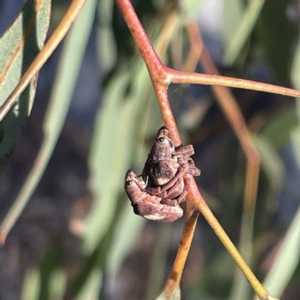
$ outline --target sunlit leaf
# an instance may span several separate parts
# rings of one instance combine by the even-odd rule
[[[274,116],[264,127],[259,133],[264,136],[274,147],[278,149],[278,148],[283,147],[290,137],[290,133],[294,130],[299,123],[294,107],[285,111],[282,111]]]
[[[87,283],[77,296],[73,299],[77,300],[96,299],[98,299],[99,291],[102,281],[102,272],[97,269],[92,271],[88,279]]]
[[[51,274],[49,282],[49,289],[51,292],[51,298],[54,299],[63,299],[64,294],[65,292],[67,281],[67,275],[64,269],[60,268],[55,270],[51,273]],[[33,299],[35,298],[30,298]]]
[[[36,267],[29,269],[26,273],[26,274],[23,285],[22,294],[22,300],[33,299],[38,299],[38,297],[40,290],[40,276],[39,269]]]
[[[291,79],[293,84],[296,89],[300,90],[300,71],[299,73],[300,67],[300,44],[299,42],[296,48],[293,63],[292,62]]]
[[[107,270],[111,276],[115,276],[119,269],[125,257],[138,237],[139,237],[144,225],[145,219],[133,214],[131,205],[125,205],[120,217],[116,221],[116,227],[117,229],[113,235],[109,253],[108,261]],[[118,228],[122,228],[122,231],[118,230]],[[125,234],[130,232],[134,234]],[[134,227],[135,229],[133,233]]]
[[[94,248],[99,242],[108,228],[113,217],[120,191],[124,189],[124,177],[127,170],[137,158],[132,155],[138,151],[133,147],[138,145],[137,137],[143,139],[145,134],[144,130],[147,120],[140,119],[145,115],[145,104],[149,98],[152,88],[147,70],[143,62],[139,60],[134,63],[130,63],[118,71],[117,75],[110,82],[105,92],[102,106],[97,117],[89,161],[91,173],[90,181],[90,185],[95,197],[93,209],[87,218],[85,232],[84,231],[85,250]],[[137,119],[140,125],[137,128]]]
[[[297,213],[286,234],[281,245],[274,262],[265,279],[263,283],[270,292],[278,297],[280,297],[284,291],[298,265],[300,256],[300,209],[298,209]]]
[[[151,262],[151,267],[149,277],[147,284],[145,300],[146,299],[152,300],[159,290],[161,288],[162,284],[165,280],[164,276],[166,269],[168,255],[170,243],[171,232],[172,224],[168,224],[164,223],[159,226],[157,233],[155,244],[153,245],[154,251],[153,258]]]
[[[245,43],[249,37],[256,22],[258,18],[265,1],[266,0],[253,0],[248,2],[248,5],[243,12],[241,16],[240,15],[235,22],[233,11],[238,7],[231,1],[225,1],[225,12],[227,11],[226,17],[227,23],[232,24],[231,26],[224,26],[224,31],[228,33],[225,35],[226,39],[226,45],[224,57],[224,63],[228,65],[233,64],[242,50]]]
[[[238,29],[242,19],[243,11],[243,6],[240,0],[231,0],[224,2],[224,19],[223,34],[224,42],[227,49],[232,41],[232,37],[236,35]]]
[[[173,288],[175,289],[168,288],[170,287],[165,287],[161,294],[157,297],[156,296],[155,300],[180,300],[181,298],[181,291],[179,286],[177,286]]]
[[[128,164],[128,152],[127,147],[131,147],[130,141],[132,134],[130,130],[130,117],[132,106],[132,101],[126,101],[124,98],[129,81],[129,75],[123,72],[111,82],[110,86],[107,91],[100,111],[97,117],[89,165],[91,172],[90,184],[95,199],[92,210],[87,219],[84,235],[85,243],[85,249],[91,251],[99,242],[109,226],[114,213],[117,201],[117,196],[120,190],[121,182],[124,178],[124,170]]]
[[[184,22],[190,22],[194,20],[199,12],[201,5],[203,1],[201,0],[183,0],[185,1],[181,1],[180,4],[183,14]]]
[[[269,199],[273,201],[275,196],[277,196],[283,185],[284,171],[282,159],[276,149],[270,142],[267,138],[262,135],[258,135],[260,136],[256,136],[254,140],[258,151],[259,151],[261,162],[262,168],[268,178],[268,181],[270,186],[268,194],[270,195]]]
[[[292,277],[299,263],[300,257],[300,207],[298,210],[284,237],[271,268],[268,273],[264,281],[264,284],[269,291],[273,294],[279,297],[283,294],[284,291]],[[300,163],[300,129],[299,125],[291,134],[291,140],[296,153],[296,162],[299,169]],[[300,120],[300,106],[298,101],[296,104],[297,109],[295,113],[296,117]]]

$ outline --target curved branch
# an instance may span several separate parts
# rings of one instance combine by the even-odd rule
[[[224,86],[249,89],[279,94],[296,97],[300,97],[300,92],[295,90],[263,83],[214,75],[208,75],[196,73],[191,73],[179,71],[166,67],[158,57],[137,16],[129,0],[116,0],[121,10],[127,24],[134,38],[136,44],[144,60],[147,67],[155,89],[165,124],[168,126],[171,139],[173,139],[176,145],[180,145],[181,141],[168,98],[167,91],[169,83],[185,83]],[[187,199],[187,208],[185,225],[181,243],[173,266],[172,271],[165,288],[173,289],[178,287],[186,260],[191,244],[197,220],[198,212],[194,212],[195,207],[205,218],[246,277],[260,299],[274,299],[260,283],[246,263],[217,220],[207,205],[199,191],[195,181],[192,177],[191,183]]]

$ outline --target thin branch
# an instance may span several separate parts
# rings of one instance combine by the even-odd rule
[[[241,79],[222,76],[186,72],[175,70],[168,68],[169,73],[167,77],[170,82],[175,83],[183,83],[198,84],[209,85],[224,86],[259,91],[293,97],[300,98],[300,92],[296,90],[284,87],[254,81]]]
[[[259,163],[259,156],[245,121],[243,116],[237,104],[237,102],[228,88],[223,86],[212,86],[213,91],[219,104],[239,139],[246,156],[248,160],[254,163]],[[192,45],[196,48],[194,52],[199,53],[199,59],[205,73],[212,75],[220,75],[212,60],[210,55],[207,49],[202,40],[198,26],[196,23],[191,23],[187,25],[187,29],[190,39],[193,43]],[[201,49],[201,54],[200,56],[199,49]]]
[[[198,210],[192,209],[193,210],[186,210],[191,212],[186,214],[186,218],[181,240],[173,266],[168,279],[164,288],[168,287],[172,289],[177,286],[179,286],[184,268],[191,245],[196,227],[199,214]],[[193,198],[193,195],[190,194],[186,197],[189,198],[189,197]],[[187,205],[192,202],[187,201]]]
[[[133,7],[129,0],[116,0],[117,3],[121,11],[129,29],[143,58],[148,69],[150,74],[152,74],[155,78],[160,75],[164,78],[166,77],[165,70],[164,66],[154,49],[151,42],[145,32],[142,25],[139,20]],[[159,75],[159,71],[160,67],[162,73]]]
[[[207,205],[201,194],[198,189],[197,185],[193,177],[191,181],[190,192],[193,196],[192,201],[195,206],[200,211],[225,247],[229,253],[241,270],[251,285],[253,289],[259,298],[265,300],[271,299],[269,293],[258,280],[244,260],[224,230]]]
[[[172,69],[165,66],[158,57],[137,16],[129,0],[116,0],[121,10],[127,24],[134,38],[138,48],[146,64],[155,89],[165,124],[169,127],[170,133],[170,137],[174,140],[176,144],[181,143],[174,117],[172,113],[167,94],[167,88],[170,83],[193,83],[211,85],[226,86],[242,88],[282,94],[291,96],[300,97],[300,92],[294,90],[256,82],[213,75],[208,75],[178,71]],[[193,214],[192,211],[196,208],[201,212],[214,231],[244,274],[261,300],[273,299],[257,279],[227,235],[207,205],[200,193],[194,179],[191,177],[191,184],[187,201],[187,216],[185,227],[189,230],[184,232],[182,238],[186,247],[179,247],[178,253],[168,282],[166,287],[174,288],[178,288],[184,265],[191,245],[197,218],[197,213]],[[176,273],[181,271],[181,275]],[[174,280],[174,273],[176,276]]]
[[[260,162],[260,158],[254,142],[245,122],[244,118],[237,104],[236,100],[230,91],[228,87],[218,86],[212,86],[212,89],[216,97],[216,99],[231,125],[239,140],[246,157],[247,161],[243,211],[239,247],[240,250],[249,265],[252,262],[253,226],[257,196],[259,178]],[[191,42],[193,48],[195,48],[195,54],[199,53],[199,60],[205,72],[209,74],[220,75],[212,60],[209,53],[202,40],[198,26],[196,23],[191,23],[187,25],[187,29]],[[238,282],[239,288],[243,283],[245,286],[248,284],[245,280]],[[240,278],[240,273],[238,272],[235,278]],[[199,49],[202,50],[200,55]]]

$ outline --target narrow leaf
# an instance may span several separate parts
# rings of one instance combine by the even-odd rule
[[[293,84],[296,89],[300,90],[300,71],[299,73],[300,67],[300,42],[298,42],[298,44],[296,48],[294,57],[292,65],[291,75],[291,79]]]
[[[227,35],[227,45],[225,50],[224,59],[225,64],[230,65],[234,63],[242,50],[246,42],[249,37],[258,18],[265,1],[266,0],[253,0],[248,2],[248,5],[241,17],[241,19],[235,28],[233,34],[229,37]],[[232,18],[232,12],[230,11],[228,15],[228,19]]]
[[[263,284],[271,293],[280,297],[284,291],[298,265],[300,256],[300,209],[298,209],[297,213],[288,231],[285,236],[272,267],[271,268],[268,273],[268,275],[265,279]]]
[[[60,133],[66,117],[70,103],[83,56],[90,32],[93,20],[90,15],[94,10],[95,0],[89,0],[72,28],[70,33],[66,41],[56,79],[51,97],[49,106],[47,110],[44,125],[44,138],[43,142],[33,166],[13,206],[5,218],[0,229],[2,242],[22,211],[38,183],[47,165]]]
[[[289,83],[290,67],[288,63],[292,58],[292,49],[295,41],[298,37],[297,29],[288,18],[287,13],[289,2],[285,0],[277,0],[275,6],[273,1],[266,1],[261,14],[261,26],[257,32],[268,54],[268,59],[271,63],[279,79]]]
[[[147,92],[150,82],[146,69],[143,64],[139,63],[134,66],[130,65],[131,73],[128,70],[129,66],[119,71],[117,76],[110,83],[106,90],[102,106],[97,117],[92,147],[89,160],[89,164],[91,172],[90,185],[95,198],[94,207],[87,219],[84,233],[85,249],[90,251],[95,248],[109,227],[113,217],[116,208],[118,195],[124,188],[124,178],[126,170],[131,167],[131,163],[136,159],[132,158],[133,150],[133,146],[137,144],[135,134],[141,130],[142,126],[136,126],[138,118],[145,108],[144,103],[148,96]],[[133,74],[132,78],[129,74]]]
[[[18,83],[20,79],[41,49],[45,40],[49,25],[51,4],[50,0],[45,1],[39,0],[37,1],[28,1],[24,8],[17,18],[11,26],[0,39],[0,47],[1,51],[0,62],[0,108]],[[5,117],[0,123],[0,171],[2,170],[12,150],[27,117],[30,113],[33,103],[36,89],[37,79],[36,75],[16,103]]]
[[[22,300],[31,299],[38,299],[38,297],[40,290],[40,281],[41,283],[40,273],[38,267],[33,267],[27,271],[25,277],[23,284],[23,290],[22,288],[21,298]]]

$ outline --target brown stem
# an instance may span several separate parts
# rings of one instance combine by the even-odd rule
[[[173,266],[171,272],[165,286],[166,289],[168,287],[172,292],[175,286],[179,286],[184,268],[193,238],[196,227],[197,221],[199,215],[198,211],[193,209],[190,214],[186,214],[186,219],[185,224],[183,230],[182,237]],[[194,195],[189,196],[188,194],[188,198]]]
[[[205,218],[209,224],[234,260],[241,270],[251,285],[257,295],[261,299],[269,299],[269,295],[267,291],[258,280],[246,263],[234,245],[213,214],[207,205],[205,201],[199,191],[194,179],[191,179],[190,191],[193,196],[192,200],[194,205],[195,205]]]
[[[300,98],[300,92],[296,90],[292,89],[264,83],[248,80],[241,79],[222,76],[215,75],[211,75],[196,73],[186,72],[170,69],[169,70],[170,73],[168,77],[172,83],[183,83],[198,84],[209,85],[224,86],[244,89],[253,90],[272,93],[287,96]]]
[[[225,77],[216,75],[209,75],[176,71],[165,66],[158,57],[139,20],[129,0],[116,0],[121,10],[127,24],[134,38],[138,48],[145,62],[154,86],[165,124],[169,127],[170,136],[174,141],[176,145],[182,144],[181,142],[174,117],[172,113],[167,93],[168,86],[171,82],[176,83],[192,83],[212,85],[236,87],[275,93],[292,96],[300,97],[300,92],[294,90],[256,82],[245,80]],[[192,179],[187,201],[187,216],[181,243],[166,287],[171,289],[179,286],[179,283],[191,244],[197,220],[198,212],[194,212],[195,207],[201,212],[244,274],[261,300],[271,298],[266,290],[260,283],[245,262],[223,229],[214,216],[201,195],[193,178]],[[248,137],[244,139],[242,144],[251,162],[256,165],[259,160],[256,151],[251,146],[252,139]],[[238,131],[239,138],[246,129],[242,119],[239,118],[233,122],[237,122],[236,126],[241,127]]]
[[[151,42],[145,32],[142,25],[139,20],[133,7],[129,0],[117,0],[117,4],[122,12],[124,18],[132,35],[140,52],[151,75],[152,80],[159,77],[162,78],[166,78],[166,71],[164,66],[160,59],[157,55],[153,47]]]
[[[250,132],[247,127],[245,120],[237,104],[237,102],[228,88],[221,86],[212,86],[212,89],[220,106],[236,134],[239,140],[247,159],[246,178],[245,182],[244,203],[242,227],[240,237],[240,245],[239,249],[249,264],[252,262],[253,226],[257,196],[260,165],[260,158]],[[199,56],[201,64],[205,72],[209,74],[220,75],[212,60],[202,40],[199,29],[197,24],[193,23],[187,24],[187,30],[191,41],[193,42],[192,47]],[[199,53],[199,49],[202,49],[201,54]],[[247,284],[244,280],[243,284]]]

